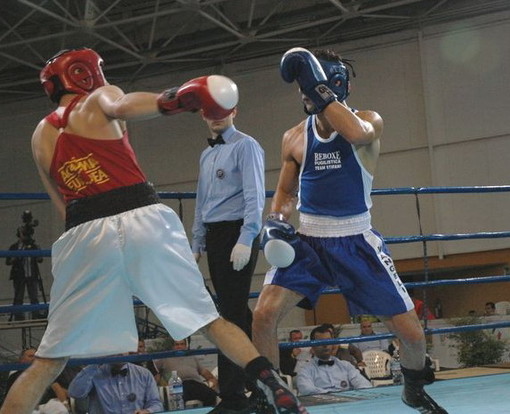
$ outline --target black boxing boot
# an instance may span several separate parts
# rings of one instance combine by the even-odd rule
[[[408,369],[402,366],[401,367],[404,379],[404,384],[402,396],[402,401],[407,405],[423,414],[448,414],[446,410],[437,404],[424,390],[424,386],[432,383],[435,379],[434,371],[428,366],[419,371]]]
[[[268,407],[264,407],[264,411],[269,411],[273,414],[308,414],[307,410],[299,401],[276,372],[267,358],[260,356],[249,362],[245,369],[248,376],[251,380],[255,382],[260,391],[263,395],[258,394],[257,398],[265,397]]]

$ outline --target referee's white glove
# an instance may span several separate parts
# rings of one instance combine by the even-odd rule
[[[233,264],[233,269],[237,271],[241,270],[246,266],[250,259],[251,255],[251,247],[240,243],[237,243],[234,247],[231,254],[230,260]]]

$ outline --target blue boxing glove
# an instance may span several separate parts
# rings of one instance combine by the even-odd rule
[[[296,81],[299,85],[301,90],[314,104],[316,109],[313,113],[320,113],[331,103],[337,99],[336,95],[328,86],[328,78],[317,58],[309,51],[303,48],[298,47],[288,50],[282,57],[280,64],[280,70],[282,78],[289,83]]]
[[[266,221],[262,230],[261,242],[261,246],[264,252],[266,259],[270,265],[282,268],[288,267],[294,260],[295,256],[295,251],[294,247],[299,239],[295,229],[291,224],[287,223],[282,214],[276,213],[271,213]]]

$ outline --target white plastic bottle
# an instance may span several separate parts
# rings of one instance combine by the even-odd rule
[[[172,376],[169,382],[169,387],[171,384],[172,390],[171,399],[170,410],[184,410],[185,406],[183,396],[183,383],[180,377],[178,376],[177,371],[172,371]]]
[[[400,360],[398,352],[395,352],[390,362],[390,366],[391,374],[393,379],[393,383],[396,385],[402,384],[402,374]]]

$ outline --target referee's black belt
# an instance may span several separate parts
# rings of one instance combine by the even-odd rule
[[[115,215],[144,206],[160,203],[160,199],[151,183],[144,182],[133,185],[117,188],[106,192],[95,195],[73,200],[66,205],[66,231],[80,224],[96,219]]]
[[[205,228],[210,231],[211,230],[222,228],[226,228],[233,227],[233,228],[237,227],[242,226],[242,225],[244,221],[243,219],[237,219],[239,220],[227,221],[223,221],[207,223],[204,223]]]

